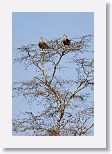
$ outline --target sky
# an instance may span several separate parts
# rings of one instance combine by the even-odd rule
[[[46,39],[51,39],[55,37],[61,37],[64,33],[66,34],[70,37],[74,37],[93,33],[93,29],[94,23],[93,19],[94,15],[93,13],[54,13],[50,12],[52,13],[13,13],[12,15],[13,19],[12,24],[13,22],[13,46],[16,47],[22,44],[23,44],[31,42],[37,43],[38,40],[40,36],[42,36]]]
[[[22,46],[23,45],[32,44],[30,43],[37,44],[41,35],[45,40],[50,40],[55,38],[59,38],[63,36],[63,34],[67,34],[68,38],[73,38],[78,37],[89,34],[94,34],[94,14],[91,12],[76,12],[67,13],[65,12],[62,13],[58,12],[52,13],[54,12],[43,12],[45,13],[37,12],[33,13],[29,12],[23,13],[17,12],[13,12],[12,15],[12,46],[13,58],[15,58],[16,54],[16,50],[17,48]],[[16,81],[20,81],[26,79],[31,79],[32,77],[35,73],[33,69],[27,70],[29,71],[25,71],[23,66],[18,64],[13,64],[13,82]],[[18,111],[22,111],[31,110],[36,107],[33,105],[27,105],[23,98],[21,97],[15,98],[13,98],[13,103],[12,107],[13,111],[13,117],[17,117]]]
[[[51,12],[49,13],[43,12],[45,13],[28,13],[30,12],[23,13],[13,12],[12,15],[12,43],[13,55],[13,59],[16,55],[16,50],[17,48],[23,46],[21,45],[26,45],[30,43],[31,43],[37,44],[41,35],[46,40],[54,39],[55,38],[59,38],[63,36],[63,34],[67,34],[68,37],[71,38],[77,37],[89,34],[94,34],[94,22],[93,17],[94,19],[94,15],[91,11],[90,13],[87,12],[83,13],[85,12],[79,13],[81,12],[75,13],[65,13],[67,12],[61,13],[57,12],[55,13]],[[19,80],[24,78],[22,77],[26,78],[32,74],[33,72],[33,70],[30,74],[26,72],[24,73],[21,66],[15,65],[13,70],[13,80]],[[22,73],[21,75],[20,71],[21,69]],[[16,68],[18,67],[19,69]]]

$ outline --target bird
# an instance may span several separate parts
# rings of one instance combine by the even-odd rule
[[[43,38],[41,36],[38,44],[38,45],[42,50],[45,49],[49,49],[50,48],[44,41],[43,43]]]
[[[69,47],[70,43],[70,40],[66,37],[68,36],[64,34],[63,37],[63,43],[64,45],[68,45]]]

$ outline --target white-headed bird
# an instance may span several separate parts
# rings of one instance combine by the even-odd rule
[[[63,37],[63,43],[64,45],[68,45],[69,47],[70,43],[70,40],[66,37],[68,36],[64,34]]]
[[[38,44],[38,45],[42,50],[45,49],[49,49],[50,48],[44,41],[43,43],[43,38],[41,36]]]

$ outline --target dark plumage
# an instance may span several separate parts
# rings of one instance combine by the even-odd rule
[[[68,45],[69,46],[70,45],[70,41],[64,33],[63,39],[63,43],[64,45]]]
[[[44,38],[40,37],[40,41],[39,41],[38,45],[42,50],[45,49],[49,49],[50,48],[44,41],[43,43],[43,39]]]

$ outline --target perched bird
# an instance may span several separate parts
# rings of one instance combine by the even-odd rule
[[[45,49],[49,49],[50,48],[44,41],[43,43],[43,38],[41,36],[38,44],[38,45],[42,50]]]
[[[70,41],[64,33],[63,38],[63,43],[64,45],[68,45],[69,46],[70,45]]]

